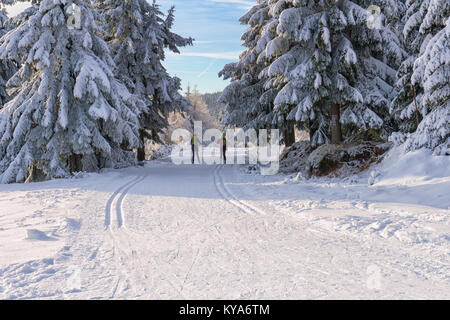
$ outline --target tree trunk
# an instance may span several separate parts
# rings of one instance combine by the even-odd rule
[[[295,129],[294,124],[292,121],[288,121],[287,124],[287,125],[284,131],[284,142],[286,147],[288,147],[292,146],[295,142]]]
[[[415,90],[413,85],[411,83],[411,93],[413,96],[415,108],[416,120],[416,126],[418,127],[421,121],[421,115],[419,111],[417,102]]]
[[[313,121],[312,121],[308,119],[307,122],[308,129],[310,138],[310,143],[312,146],[313,142],[313,137],[315,133],[317,130],[317,129],[313,127]]]
[[[69,169],[71,174],[75,173],[76,172],[80,172],[83,170],[82,163],[82,156],[78,154],[73,154],[69,157],[68,161]]]
[[[38,165],[36,160],[33,165],[28,168],[28,176],[25,182],[26,183],[40,182],[48,180],[48,178],[41,169],[38,168]]]
[[[138,162],[142,162],[146,160],[145,155],[146,157],[145,150],[145,136],[143,131],[141,129],[140,131],[140,137],[141,145],[137,150],[137,158]]]
[[[340,120],[340,106],[337,104],[332,103],[330,112],[331,116],[331,125],[330,123],[331,131],[331,143],[334,144],[338,144],[342,143],[342,136]]]
[[[82,155],[76,154],[71,154],[67,159],[67,166],[70,173],[72,175],[77,172],[79,172],[83,171],[82,159]]]

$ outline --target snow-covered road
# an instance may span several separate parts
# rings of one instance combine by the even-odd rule
[[[174,165],[166,161],[154,161],[142,167],[108,171],[79,178],[26,185],[0,186],[0,299],[313,299],[450,298],[450,272],[449,249],[450,234],[449,201],[450,179],[441,179],[406,187],[390,184],[370,186],[356,182],[343,183],[326,180],[299,182],[288,176],[262,176],[243,173],[240,166]],[[33,228],[46,234],[36,236],[26,239],[27,231]],[[432,190],[434,195],[423,197]]]

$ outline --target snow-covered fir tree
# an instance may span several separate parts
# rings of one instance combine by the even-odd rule
[[[287,114],[287,119],[294,119],[301,124],[310,126],[311,141],[314,146],[329,142],[330,132],[334,142],[341,142],[340,122],[349,133],[358,128],[366,129],[370,128],[381,129],[384,118],[388,116],[388,107],[396,72],[387,63],[383,41],[384,29],[382,25],[371,28],[367,25],[371,14],[366,10],[372,2],[366,1],[281,1],[272,1],[271,14],[279,19],[276,27],[277,37],[269,43],[266,49],[266,57],[272,57],[271,65],[266,70],[272,86],[278,84],[281,78],[285,84],[276,97],[274,109],[280,118]]]
[[[140,117],[141,126],[140,137],[142,146],[144,143],[144,138],[157,139],[162,130],[168,126],[167,120],[170,112],[183,109],[189,104],[179,92],[181,85],[180,79],[170,76],[162,64],[165,57],[165,48],[179,54],[179,48],[192,44],[192,39],[179,36],[171,31],[174,20],[174,8],[170,9],[165,19],[163,15],[155,1],[151,4],[145,0],[102,0],[104,1],[94,1],[101,14],[102,22],[106,36],[105,37],[111,50],[116,67],[115,72],[116,76],[125,83],[130,92],[139,96],[145,101],[146,108]],[[139,160],[144,160],[143,148],[138,154]]]
[[[380,131],[381,135],[385,138],[388,138],[393,132],[398,130],[399,126],[401,125],[391,111],[391,102],[398,94],[401,88],[397,87],[398,75],[398,71],[404,60],[407,59],[410,54],[407,49],[403,33],[406,9],[405,0],[378,0],[377,3],[380,9],[380,17],[378,23],[380,23],[382,27],[380,30],[382,37],[383,57],[383,61],[397,72],[397,76],[395,77],[395,81],[388,83],[394,85],[393,90],[390,92],[389,97],[390,102],[388,108],[383,108],[383,112],[381,114],[383,121],[383,125]]]
[[[135,163],[134,154],[125,150],[139,147],[139,114],[145,109],[145,105],[127,90],[126,86],[116,79],[113,72],[114,64],[107,45],[98,35],[99,31],[94,19],[95,13],[88,2],[80,0],[44,0],[39,2],[39,8],[16,28],[10,31],[3,37],[0,49],[0,58],[23,62],[20,68],[7,83],[9,93],[13,98],[0,111],[0,183],[19,182],[30,179],[38,172],[47,178],[68,176],[71,172],[108,167],[114,167]]]
[[[426,3],[421,0],[406,0],[406,5],[407,9],[403,17],[404,23],[402,30],[406,49],[408,53],[407,57],[402,62],[398,69],[398,79],[396,84],[397,92],[391,104],[391,112],[398,124],[401,132],[408,133],[414,132],[417,128],[422,118],[422,115],[426,113],[421,103],[423,92],[421,85],[417,84],[413,85],[411,79],[413,72],[414,63],[418,56],[423,38],[418,36],[421,23],[426,13]]]
[[[34,14],[39,8],[36,0],[32,0],[30,4],[32,4],[22,12],[13,17],[8,17],[7,13],[5,8],[0,10],[0,40],[8,32],[16,28]],[[16,73],[20,65],[24,62],[26,57],[19,57],[20,60],[16,60],[8,58],[0,59],[0,109],[10,98],[6,91],[6,84],[9,79]],[[21,1],[9,0],[3,0],[4,4],[11,4]],[[22,0],[23,3],[27,0]]]
[[[244,43],[248,48],[241,56],[238,63],[226,66],[222,73],[233,80],[222,96],[222,101],[228,103],[231,113],[228,119],[231,124],[242,125],[243,121],[258,119],[252,112],[256,103],[249,103],[248,97],[238,98],[257,84],[257,90],[253,89],[250,96],[253,101],[268,101],[262,116],[271,120],[264,122],[281,129],[285,129],[294,120],[298,127],[309,129],[313,146],[330,142],[330,124],[334,124],[336,142],[340,141],[340,122],[348,134],[359,128],[378,128],[386,138],[390,130],[383,131],[385,122],[390,118],[389,107],[396,75],[395,67],[402,61],[405,55],[397,30],[399,22],[396,18],[405,9],[401,0],[360,1],[340,0],[320,0],[316,1],[302,0],[262,0],[241,19],[241,23],[248,23],[252,26],[243,36]],[[376,3],[387,12],[381,17],[382,23],[378,26],[370,27],[368,23],[372,17],[367,8]]]
[[[269,8],[267,0],[258,0],[258,4],[253,7],[239,20],[241,24],[250,26],[242,36],[243,46],[248,48],[241,54],[238,62],[226,65],[218,75],[232,80],[231,84],[225,88],[219,100],[220,103],[224,103],[227,107],[228,114],[224,120],[224,125],[240,127],[246,129],[250,128],[259,129],[272,127],[272,113],[273,100],[276,94],[275,90],[265,90],[264,87],[265,80],[258,77],[266,65],[258,61],[258,56],[264,49],[269,36],[265,31],[265,27],[272,21],[269,15]]]
[[[406,141],[406,150],[413,150],[424,147],[434,150],[434,154],[450,154],[450,104],[449,100],[450,92],[449,76],[450,72],[450,2],[443,0],[408,0],[406,4],[408,8],[406,15],[406,21],[403,32],[411,54],[403,63],[399,70],[399,80],[397,85],[401,90],[392,103],[391,110],[400,122],[402,131],[407,132],[413,132]]]
[[[0,62],[0,108],[6,103],[8,99],[8,95],[6,91],[6,83],[15,71],[16,71],[17,67],[13,61],[5,59],[1,59]],[[3,37],[7,33],[8,29],[7,23],[8,19],[7,14],[4,10],[0,10],[0,37]]]

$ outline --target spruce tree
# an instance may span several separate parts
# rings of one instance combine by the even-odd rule
[[[0,183],[20,182],[31,178],[39,171],[45,178],[64,177],[75,171],[130,165],[136,162],[133,154],[124,150],[139,147],[139,115],[146,106],[127,90],[126,86],[116,79],[113,72],[114,64],[107,45],[98,35],[99,31],[95,21],[95,13],[88,2],[80,0],[43,0],[33,14],[4,36],[0,48],[0,59],[8,59],[22,61],[21,67],[7,83],[9,93],[13,98],[0,111]]]
[[[265,119],[264,123],[283,130],[287,139],[293,122],[300,128],[310,130],[311,142],[315,146],[332,141],[338,143],[342,140],[341,123],[344,127],[344,131],[348,136],[359,129],[377,128],[386,138],[392,129],[386,130],[390,118],[389,107],[396,78],[396,68],[406,55],[397,29],[400,22],[396,18],[404,9],[402,2],[395,0],[381,0],[377,1],[323,0],[314,1],[306,0],[270,0],[261,1],[242,18],[240,22],[250,24],[251,28],[243,35],[244,45],[248,47],[237,63],[226,66],[221,74],[232,79],[231,85],[225,90],[221,100],[228,104],[230,115],[227,122],[238,125],[248,121],[253,126],[254,119]],[[367,24],[372,15],[365,9],[374,3],[385,9],[384,23],[372,28]],[[258,110],[256,101],[268,103]]]
[[[401,123],[400,129],[404,132],[411,133],[406,142],[406,150],[414,150],[424,147],[434,150],[434,154],[450,154],[449,138],[450,134],[450,104],[449,100],[450,92],[449,78],[450,70],[449,50],[450,46],[450,2],[443,0],[408,0],[406,4],[408,8],[406,15],[406,20],[403,32],[411,55],[403,63],[399,71],[399,80],[397,84],[400,90],[391,107],[391,111]]]
[[[6,91],[6,83],[9,79],[15,72],[17,69],[17,63],[11,60],[5,59],[1,59],[0,62],[0,109],[8,101],[9,97]],[[8,18],[7,14],[4,9],[0,11],[0,38],[4,36],[9,30],[8,22]]]
[[[426,13],[426,4],[421,0],[407,0],[406,5],[407,9],[404,16],[404,25],[402,31],[408,56],[402,62],[398,69],[397,80],[396,86],[397,90],[396,95],[391,104],[390,112],[394,117],[398,124],[400,131],[404,133],[411,133],[415,131],[426,113],[422,108],[422,102],[423,91],[420,84],[413,84],[411,80],[414,63],[418,56],[423,38],[418,36],[421,23]]]
[[[265,56],[274,56],[267,73],[271,83],[279,84],[281,78],[283,85],[274,101],[274,109],[281,120],[286,113],[288,120],[295,119],[301,126],[310,128],[312,145],[317,145],[330,142],[337,143],[341,142],[341,124],[345,126],[346,131],[350,134],[358,129],[381,129],[385,118],[389,116],[388,108],[395,78],[395,69],[389,66],[387,56],[388,50],[383,40],[386,30],[383,26],[371,29],[367,24],[370,14],[365,8],[369,7],[369,1],[288,1],[272,1],[271,14],[277,17],[278,23],[276,27],[277,37],[268,44]]]
[[[145,103],[146,107],[140,118],[141,129],[140,136],[142,146],[138,151],[138,160],[144,160],[144,139],[148,138],[159,142],[159,135],[168,125],[167,120],[170,112],[183,109],[189,104],[179,93],[181,86],[180,79],[170,76],[162,64],[165,57],[165,48],[179,54],[179,48],[192,44],[192,39],[179,36],[171,31],[174,21],[174,8],[171,8],[165,18],[155,1],[151,4],[144,0],[105,0],[96,2],[102,18],[100,22],[104,27],[105,37],[111,50],[116,67],[115,72],[116,76],[125,83],[130,92],[139,96]]]
[[[246,129],[252,128],[257,129],[269,128],[273,127],[273,118],[272,114],[273,100],[276,94],[276,90],[265,90],[264,86],[265,82],[265,78],[260,78],[262,72],[266,66],[263,62],[259,61],[258,57],[265,48],[266,44],[270,39],[270,35],[265,30],[267,26],[272,20],[269,14],[268,0],[258,0],[258,4],[253,7],[239,20],[241,24],[249,25],[249,27],[242,36],[243,46],[248,48],[241,54],[238,62],[227,64],[218,75],[226,79],[232,79],[231,84],[225,88],[218,102],[225,104],[228,113],[224,120],[224,124],[228,126],[234,126]]]

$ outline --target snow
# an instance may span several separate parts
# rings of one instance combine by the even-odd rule
[[[380,168],[383,174],[383,184],[386,185],[392,183],[407,185],[433,184],[442,181],[447,181],[447,178],[450,177],[450,157],[446,156],[431,156],[432,152],[428,149],[422,149],[405,154],[401,146],[390,152]],[[395,159],[392,163],[388,160]]]
[[[303,299],[450,299],[449,265],[450,217],[450,157],[433,157],[430,151],[420,150],[406,154],[401,148],[394,148],[385,160],[365,173],[342,180],[325,178],[306,180],[298,174],[265,176],[248,173],[246,166],[230,165],[174,165],[167,159],[152,160],[144,166],[115,170],[109,169],[97,174],[83,174],[74,178],[31,184],[0,185],[0,299]],[[369,175],[376,177],[372,185],[367,183]]]
[[[30,260],[40,260],[55,255],[64,244],[64,233],[74,230],[68,226],[78,219],[77,214],[70,211],[70,198],[81,192],[77,188],[69,189],[72,184],[59,181],[51,181],[46,183],[23,185],[0,186],[0,201],[1,205],[0,216],[0,266],[18,263],[23,263]]]

